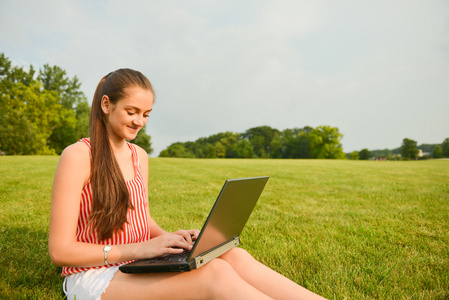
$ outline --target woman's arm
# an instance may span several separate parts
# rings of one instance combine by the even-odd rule
[[[79,214],[81,193],[82,189],[87,183],[90,172],[90,158],[88,148],[83,144],[77,143],[66,148],[61,155],[56,171],[53,184],[49,237],[49,251],[52,261],[59,266],[96,266],[101,264],[101,259],[102,245],[97,245],[85,244],[76,242],[76,231]]]

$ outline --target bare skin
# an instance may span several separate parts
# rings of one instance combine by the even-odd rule
[[[184,273],[125,274],[118,271],[101,299],[122,299],[126,297],[134,299],[287,299],[324,299],[290,280],[255,260],[251,255],[241,248],[234,248],[219,258],[212,261],[199,269]]]

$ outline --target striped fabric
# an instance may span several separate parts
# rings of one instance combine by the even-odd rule
[[[77,241],[86,243],[107,245],[109,244],[113,245],[120,244],[137,243],[146,241],[150,239],[149,224],[147,210],[148,203],[146,197],[146,192],[143,180],[136,150],[134,144],[128,143],[129,148],[131,149],[135,174],[134,179],[126,182],[129,192],[131,201],[135,210],[128,210],[127,217],[128,223],[124,223],[124,230],[114,234],[109,240],[101,241],[97,238],[97,233],[92,231],[92,225],[87,221],[91,211],[92,203],[92,189],[90,180],[81,193],[80,213],[77,228],[76,237]],[[62,267],[62,276],[66,276],[72,274],[82,272],[94,268],[114,266],[120,265],[127,262],[118,263],[107,266],[107,265],[90,268]],[[91,149],[89,139],[83,138],[78,142],[83,142]]]

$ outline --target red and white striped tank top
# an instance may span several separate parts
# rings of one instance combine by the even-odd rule
[[[125,244],[143,242],[150,239],[150,234],[147,210],[148,205],[145,187],[142,176],[137,153],[134,144],[128,143],[129,148],[131,149],[135,175],[134,179],[126,182],[129,192],[131,202],[135,210],[129,209],[127,215],[127,221],[129,222],[124,224],[124,230],[113,234],[112,238],[102,241],[99,240],[96,232],[92,231],[92,226],[88,219],[91,212],[92,204],[92,189],[90,179],[82,191],[81,195],[80,210],[76,234],[76,238],[78,242],[107,245]],[[62,267],[62,276],[66,276],[72,274],[77,273],[91,269],[103,267],[109,267],[106,265],[102,266],[86,268],[72,267]],[[91,151],[90,140],[83,137],[79,142],[84,142]],[[113,264],[108,266],[117,266],[128,262]]]

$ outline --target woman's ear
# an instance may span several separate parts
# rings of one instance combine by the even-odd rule
[[[108,96],[104,94],[101,100],[101,107],[104,113],[104,114],[108,115],[111,109],[111,103]]]

